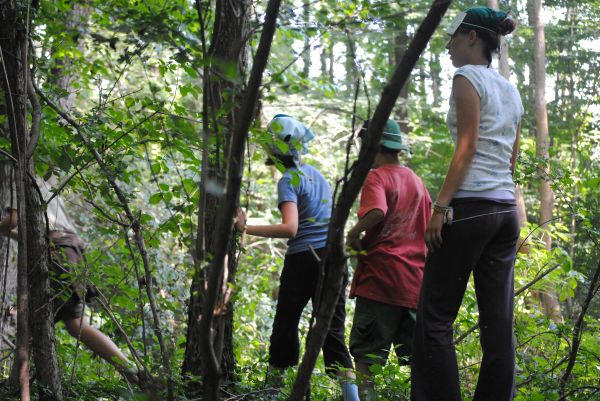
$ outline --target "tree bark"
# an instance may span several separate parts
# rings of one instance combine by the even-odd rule
[[[225,194],[227,195],[221,203],[221,213],[219,213],[216,227],[214,257],[210,264],[207,290],[203,306],[203,313],[200,324],[202,357],[206,366],[204,374],[204,400],[210,401],[218,399],[220,368],[211,333],[212,327],[213,313],[221,283],[223,268],[227,261],[227,252],[232,239],[234,217],[239,203],[239,199],[244,161],[243,157],[247,136],[258,100],[260,86],[263,72],[266,66],[276,26],[277,17],[281,0],[269,0],[266,11],[265,21],[257,51],[253,61],[252,72],[245,93],[244,101],[239,114],[239,119],[235,122],[230,151],[228,154],[227,177]]]
[[[215,232],[217,217],[221,212],[223,194],[206,190],[211,186],[220,188],[218,192],[224,187],[226,155],[241,98],[241,89],[239,83],[244,79],[247,63],[246,46],[249,18],[249,2],[244,0],[236,2],[216,2],[213,30],[210,48],[206,48],[205,27],[207,10],[197,1],[196,6],[201,27],[204,63],[203,118],[202,140],[203,147],[202,175],[199,189],[198,226],[195,247],[195,271],[190,291],[190,301],[188,309],[188,323],[186,347],[182,369],[182,373],[187,379],[204,377],[205,371],[205,362],[201,353],[202,335],[200,328],[208,272],[203,267],[206,261],[206,255],[215,255],[215,236],[207,234]],[[222,355],[218,355],[219,364],[222,368],[222,378],[228,381],[233,381],[235,374],[235,360],[233,352],[233,317],[231,305],[227,314],[215,316],[213,338],[223,338]],[[229,282],[234,283],[236,270],[235,241],[229,242],[227,263]],[[200,389],[195,380],[189,380],[187,388],[189,394],[198,394]],[[230,70],[235,70],[235,77],[227,79]]]
[[[406,52],[397,66],[390,81],[384,89],[379,103],[372,118],[365,140],[360,150],[358,159],[352,166],[350,176],[344,178],[340,194],[333,210],[328,233],[327,248],[324,262],[329,264],[329,274],[323,288],[323,295],[317,313],[316,322],[307,341],[306,349],[289,399],[291,401],[301,401],[306,394],[317,357],[324,342],[341,288],[346,261],[346,256],[344,250],[344,227],[351,208],[360,190],[373,162],[378,149],[383,130],[401,90],[409,78],[412,70],[452,1],[448,0],[435,0],[432,5],[426,17],[418,29]]]
[[[407,25],[404,13],[402,16],[397,21],[397,25],[395,30],[398,34],[393,37],[393,46],[392,61],[393,65],[399,64],[401,59],[407,48],[410,38],[407,32]],[[410,131],[408,105],[408,97],[410,81],[410,76],[409,78],[400,91],[399,100],[397,108],[400,128],[403,134],[407,135]]]
[[[310,24],[310,8],[312,1],[310,0],[303,0],[303,10],[304,34],[304,48],[305,50],[302,56],[303,64],[303,77],[308,78],[310,73],[311,61],[312,52],[311,49],[306,50],[310,45],[310,37],[308,31]]]
[[[13,301],[16,297],[17,277],[16,255],[17,249],[8,236],[0,236],[0,358],[4,357],[9,352],[15,349],[14,340],[16,333],[16,306]],[[10,155],[0,155],[0,218],[6,217],[6,209],[12,209],[17,207],[14,195],[13,176],[13,162]],[[10,141],[9,125],[5,124],[0,131],[0,137]],[[4,103],[0,107],[0,115],[7,115],[6,107]]]
[[[533,19],[535,31],[534,42],[534,57],[535,91],[534,102],[536,125],[536,155],[538,159],[542,159],[543,163],[538,168],[541,176],[539,224],[544,230],[544,239],[548,252],[552,247],[552,241],[548,231],[548,223],[552,220],[554,198],[551,186],[550,165],[550,157],[549,153],[550,141],[548,126],[547,109],[545,94],[545,86],[546,82],[545,65],[546,58],[544,25],[541,19],[542,5],[542,0],[532,0]],[[558,323],[563,321],[561,309],[555,292],[552,288],[540,294],[540,299],[546,315]]]
[[[54,60],[56,65],[52,70],[52,75],[48,78],[54,81],[57,87],[63,91],[63,96],[59,97],[57,101],[60,108],[66,112],[70,112],[76,99],[77,94],[74,89],[73,84],[79,76],[73,68],[74,61],[72,57],[66,56]],[[83,23],[91,11],[90,7],[82,4],[74,3],[71,10],[65,16],[64,26],[66,30],[66,34],[71,37],[73,44],[80,52],[84,52],[84,42],[79,39],[81,31],[84,27]]]
[[[441,91],[441,78],[440,80],[441,68],[439,59],[439,55],[436,53],[432,53],[431,59],[429,64],[431,79],[431,87],[433,98],[433,106],[437,108],[441,105],[442,100]]]
[[[29,340],[31,335],[40,400],[62,400],[62,392],[56,355],[52,306],[50,300],[50,286],[48,264],[48,246],[41,202],[34,178],[33,156],[39,136],[41,109],[33,88],[28,62],[28,33],[25,29],[31,22],[23,20],[22,10],[27,8],[29,4],[18,4],[14,1],[0,3],[0,43],[5,74],[1,75],[7,106],[8,121],[11,138],[13,156],[16,160],[15,179],[17,194],[18,228],[17,345],[14,371],[18,374],[21,391],[21,399],[29,400]],[[32,116],[31,131],[28,130],[27,98],[31,101]]]

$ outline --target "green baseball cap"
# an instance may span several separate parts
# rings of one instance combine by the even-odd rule
[[[380,141],[380,145],[393,150],[402,150],[410,152],[409,148],[404,142],[403,135],[399,126],[394,120],[388,119],[384,128],[384,132],[383,133]],[[359,137],[363,138],[366,134],[370,120],[366,120],[363,125]]]

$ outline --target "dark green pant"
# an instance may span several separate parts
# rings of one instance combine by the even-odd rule
[[[387,304],[361,297],[357,297],[353,324],[350,336],[350,351],[355,361],[368,364],[379,364],[383,365],[386,363],[392,343],[400,364],[405,365],[409,363],[416,317],[416,311],[413,309]]]

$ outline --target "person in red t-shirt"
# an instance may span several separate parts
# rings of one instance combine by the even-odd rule
[[[400,127],[393,121],[388,119],[373,166],[362,189],[358,214],[359,222],[347,233],[347,244],[358,252],[358,262],[351,286],[350,298],[356,297],[356,307],[350,338],[350,351],[354,358],[358,372],[362,374],[361,400],[375,400],[376,396],[369,367],[374,364],[385,364],[392,343],[401,365],[409,364],[417,307],[427,250],[424,240],[424,236],[431,213],[431,199],[421,179],[409,168],[402,165],[399,158],[400,151],[410,151],[403,141]],[[360,133],[366,133],[367,122]],[[365,232],[364,238],[360,239],[361,232]]]

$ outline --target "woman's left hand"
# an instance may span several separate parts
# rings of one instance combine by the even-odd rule
[[[235,222],[235,227],[236,231],[241,232],[246,228],[247,220],[247,218],[242,208],[240,206],[237,211],[237,214]]]
[[[442,243],[442,236],[441,234],[443,226],[443,222],[444,218],[443,214],[438,212],[434,212],[429,222],[427,229],[425,233],[425,241],[428,248],[431,253],[436,249],[441,247]]]

